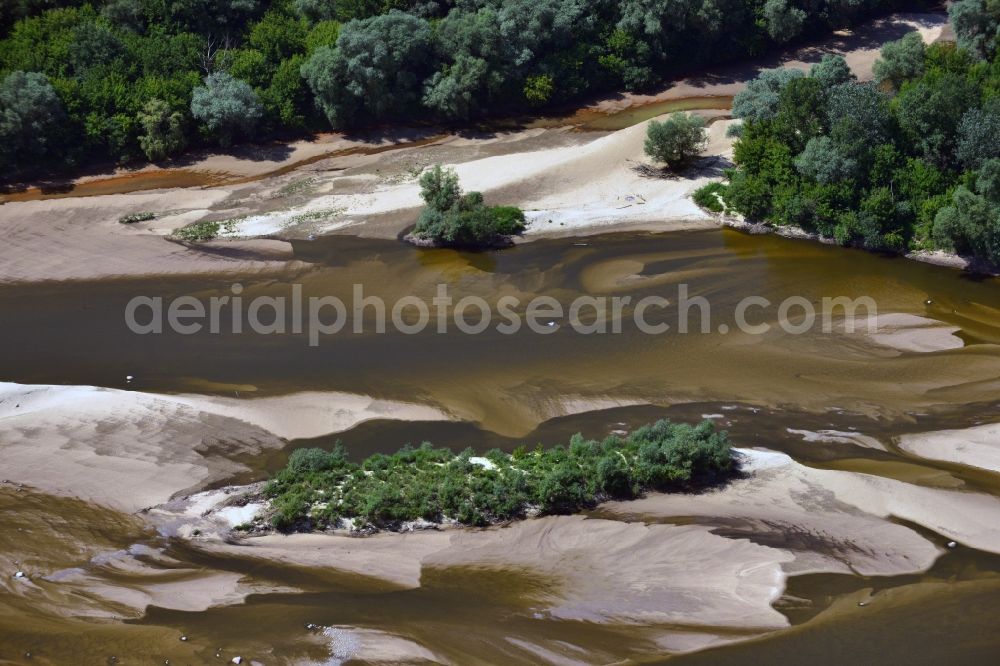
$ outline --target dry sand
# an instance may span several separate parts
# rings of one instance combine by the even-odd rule
[[[988,424],[960,430],[947,430],[906,435],[899,438],[898,443],[899,448],[914,455],[925,459],[952,462],[1000,473],[1000,424]]]
[[[441,411],[431,408],[340,393],[303,393],[273,398],[238,399],[213,397],[156,395],[84,386],[29,386],[0,383],[0,449],[6,478],[57,494],[70,495],[129,512],[167,501],[170,497],[248,469],[239,460],[284,445],[284,439],[310,437],[342,431],[371,418],[432,420],[447,418]]]
[[[965,545],[995,553],[1000,552],[1000,528],[995,517],[1000,514],[1000,499],[985,494],[928,488],[877,476],[852,472],[815,469],[797,463],[783,453],[742,451],[750,457],[751,476],[720,489],[698,494],[653,494],[637,501],[604,505],[600,514],[607,516],[634,517],[647,520],[668,520],[679,517],[713,521],[740,536],[795,552],[796,561],[786,567],[789,572],[855,571],[864,575],[893,575],[926,570],[936,558],[939,549],[918,533],[888,519],[899,518],[924,527]]]
[[[228,272],[246,272],[293,273],[303,267],[288,261],[292,258],[291,245],[280,240],[257,240],[192,247],[163,239],[173,230],[207,214],[210,208],[229,195],[225,190],[186,189],[149,193],[25,202],[0,206],[0,229],[5,241],[0,247],[0,283],[104,278],[137,275],[200,274],[224,274]],[[141,211],[162,212],[181,209],[186,214],[170,215],[148,222],[126,225],[118,223],[118,217]]]

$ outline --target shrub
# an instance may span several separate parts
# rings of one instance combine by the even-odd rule
[[[569,513],[610,498],[629,499],[649,488],[669,489],[679,485],[713,480],[732,470],[729,442],[725,433],[717,433],[709,421],[695,427],[662,421],[635,431],[629,438],[609,437],[601,443],[575,435],[567,447],[519,449],[512,455],[495,449],[487,454],[491,467],[471,463],[471,449],[460,454],[425,443],[418,448],[405,447],[393,455],[376,454],[357,464],[349,461],[345,450],[338,444],[333,450],[301,449],[292,453],[286,466],[267,483],[264,494],[272,499],[271,523],[278,529],[289,530],[336,525],[341,516],[379,528],[392,528],[405,521],[420,519],[439,521],[448,518],[466,525],[486,525],[522,517],[532,507],[544,513]]]
[[[119,223],[124,224],[132,224],[140,222],[152,220],[156,217],[155,213],[149,212],[141,212],[123,216],[118,219]]]
[[[526,228],[524,213],[519,208],[510,206],[486,207],[481,192],[462,193],[458,178],[454,171],[436,165],[420,177],[421,195],[427,205],[421,213],[414,230],[414,236],[443,245],[466,247],[489,247],[508,244],[512,236],[521,234]]]
[[[720,213],[724,212],[725,208],[723,198],[726,191],[726,185],[720,182],[712,182],[696,190],[692,196],[692,198],[696,204],[703,208],[713,212]]]
[[[174,233],[179,239],[191,242],[199,242],[211,240],[217,237],[221,229],[221,222],[203,221],[179,229]]]
[[[655,160],[666,164],[668,168],[673,169],[683,166],[701,153],[707,143],[704,120],[696,115],[684,113],[671,114],[664,122],[650,121],[647,130],[647,137],[644,144],[644,152]]]

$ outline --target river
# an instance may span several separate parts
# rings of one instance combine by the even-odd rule
[[[154,392],[256,397],[303,391],[341,391],[433,405],[459,417],[457,422],[369,421],[341,434],[291,443],[284,449],[239,460],[251,469],[223,482],[242,483],[267,477],[296,446],[344,443],[356,457],[426,440],[461,450],[561,442],[576,431],[596,438],[665,416],[688,421],[719,413],[737,446],[778,449],[817,469],[847,469],[931,485],[942,482],[1000,496],[996,475],[959,465],[914,459],[893,446],[896,435],[996,421],[1000,413],[1000,292],[997,282],[906,260],[777,237],[714,230],[665,234],[631,233],[529,242],[501,252],[477,253],[415,249],[398,242],[339,237],[294,242],[295,255],[305,267],[281,280],[251,275],[222,279],[156,278],[0,287],[0,366],[4,381],[44,384],[83,384]],[[266,663],[338,663],[357,636],[335,627],[362,627],[404,638],[456,663],[536,663],[539,655],[523,646],[555,642],[587,663],[626,660],[656,663],[666,658],[647,627],[558,620],[544,613],[549,584],[528,571],[455,568],[425,571],[419,589],[404,589],[366,577],[273,562],[204,552],[185,540],[157,536],[140,518],[7,485],[0,488],[0,551],[46,572],[30,592],[10,585],[0,590],[0,663],[73,663],[207,663],[245,653]],[[728,647],[668,659],[670,663],[804,662],[987,663],[1000,649],[1000,561],[996,556],[959,546],[922,575],[875,577],[836,573],[793,577],[777,605],[793,627]],[[122,314],[132,297],[231,296],[236,282],[246,303],[257,296],[292,297],[292,284],[301,285],[303,297],[335,296],[349,303],[355,284],[391,303],[407,295],[430,301],[444,284],[454,298],[512,296],[523,302],[545,295],[566,306],[579,297],[631,296],[623,311],[628,321],[642,297],[664,296],[671,304],[647,310],[649,322],[677,324],[679,284],[711,303],[710,324],[704,332],[647,334],[628,324],[619,333],[585,334],[552,316],[551,333],[458,332],[375,333],[371,310],[361,319],[367,330],[324,336],[312,347],[307,333],[134,334]],[[733,323],[737,304],[751,295],[777,304],[793,296],[818,305],[824,297],[872,297],[881,313],[917,314],[956,327],[964,346],[922,353],[898,351],[834,327],[793,334],[784,330],[774,307],[755,310],[754,323],[771,325],[767,334],[741,333]],[[137,581],[165,583],[208,572],[240,574],[261,589],[243,602],[202,610],[149,609],[143,617],[63,586],[64,575],[126,590]],[[886,451],[805,441],[789,429],[863,432],[883,443]],[[859,607],[857,595],[877,588],[885,603]],[[92,557],[131,548],[133,557]],[[83,608],[101,618],[71,617]]]

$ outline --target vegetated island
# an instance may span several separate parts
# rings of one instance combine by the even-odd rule
[[[421,196],[426,204],[412,232],[405,237],[408,242],[425,247],[455,247],[471,249],[506,247],[513,243],[512,237],[523,233],[526,228],[525,215],[521,209],[513,206],[486,206],[480,192],[463,193],[456,172],[439,164],[426,171],[420,176]]]
[[[1000,264],[1000,61],[998,53],[1000,14],[977,0],[964,0],[950,5],[949,13],[959,44],[938,43],[926,47],[917,32],[885,45],[874,65],[875,82],[857,82],[841,56],[827,55],[806,74],[792,69],[765,70],[734,98],[733,115],[744,122],[735,128],[734,168],[728,172],[728,184],[713,183],[696,192],[694,201],[710,211],[740,213],[748,222],[802,230],[843,245],[897,253],[942,251],[970,259],[972,269],[994,271]]]
[[[640,428],[623,438],[612,435],[600,442],[574,435],[566,446],[529,449],[523,446],[508,454],[495,448],[479,458],[470,448],[458,454],[426,443],[417,448],[408,446],[391,455],[376,454],[354,464],[340,443],[332,450],[314,448],[294,450],[287,464],[262,488],[269,507],[259,512],[253,523],[238,526],[237,530],[257,532],[275,528],[284,532],[345,528],[354,534],[368,534],[383,530],[395,531],[440,525],[486,526],[538,515],[572,513],[609,500],[633,499],[648,491],[673,491],[719,483],[737,471],[728,436],[707,420],[695,426],[662,420]]]

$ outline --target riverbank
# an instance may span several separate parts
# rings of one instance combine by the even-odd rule
[[[825,52],[843,52],[859,77],[868,78],[880,45],[916,27],[928,41],[936,39],[945,23],[944,14],[900,14],[836,36],[835,40],[713,76],[680,81],[652,98],[620,96],[594,104],[585,115],[629,114],[627,128],[611,132],[581,132],[572,115],[557,126],[450,133],[402,130],[371,141],[329,134],[312,141],[227,155],[207,155],[183,167],[182,187],[141,192],[134,181],[149,173],[154,187],[171,187],[170,176],[155,168],[113,176],[124,179],[122,188],[101,189],[99,175],[83,182],[96,196],[74,196],[72,188],[52,193],[65,198],[15,201],[0,206],[0,231],[6,239],[0,251],[0,282],[97,279],[150,274],[219,274],[243,268],[274,276],[294,274],[305,267],[288,261],[288,248],[276,242],[338,233],[377,238],[396,238],[413,223],[420,205],[416,175],[429,164],[453,164],[467,189],[482,191],[490,203],[511,203],[525,209],[532,223],[526,239],[593,233],[610,229],[702,229],[717,224],[690,201],[689,195],[701,185],[718,178],[729,162],[732,141],[724,136],[728,122],[711,99],[727,99],[765,66],[807,67]],[[698,113],[711,120],[709,145],[696,169],[674,178],[653,167],[642,153],[643,125],[650,117],[691,96],[708,101]],[[233,240],[189,246],[164,240],[186,224],[225,220]],[[154,212],[155,220],[120,226],[117,219],[140,212]],[[269,238],[265,246],[234,238]],[[205,183],[188,180],[191,173],[205,173]]]
[[[834,238],[828,237],[793,226],[779,226],[764,222],[750,222],[744,219],[725,214],[715,213],[702,209],[704,213],[714,215],[722,225],[750,235],[773,234],[787,238],[817,242],[827,245],[839,245]],[[1000,271],[997,267],[976,259],[941,250],[916,250],[897,255],[907,259],[941,267],[989,276],[999,276]]]

